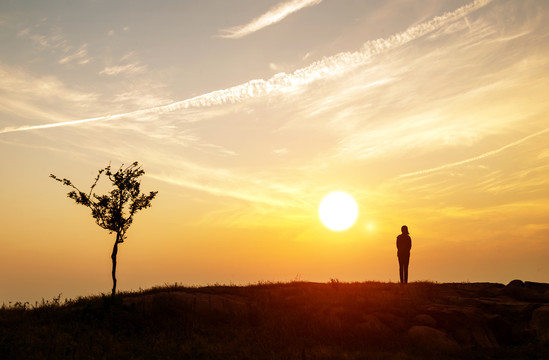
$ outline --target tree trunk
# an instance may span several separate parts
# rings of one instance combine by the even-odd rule
[[[117,237],[115,242],[111,256],[112,262],[112,274],[113,286],[111,296],[112,297],[114,298],[116,291],[116,285],[117,281],[116,278],[116,256],[117,256],[119,240],[120,234],[117,233]]]

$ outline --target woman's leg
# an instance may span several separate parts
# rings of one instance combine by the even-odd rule
[[[404,283],[408,283],[408,275],[409,259],[409,255],[405,257],[404,256],[403,263],[403,271]]]

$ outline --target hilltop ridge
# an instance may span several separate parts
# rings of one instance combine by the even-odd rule
[[[119,294],[115,299],[105,296],[78,299],[63,305],[46,304],[35,309],[3,308],[0,312],[0,357],[8,359],[30,357],[36,359],[70,358],[185,359],[407,359],[459,359],[463,358],[536,359],[549,358],[549,284],[515,280],[507,285],[491,283],[444,283],[416,282],[405,285],[379,282],[345,283],[333,280],[328,283],[296,282],[233,286],[183,287],[167,286],[139,292]]]

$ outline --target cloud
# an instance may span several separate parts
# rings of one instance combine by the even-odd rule
[[[269,66],[270,69],[274,71],[280,71],[281,67],[278,65],[274,63],[270,63]]]
[[[279,73],[267,80],[257,79],[226,89],[218,90],[191,98],[165,105],[147,108],[139,110],[90,118],[50,124],[31,126],[8,127],[0,130],[0,134],[20,131],[24,131],[74,125],[84,123],[106,120],[111,120],[154,113],[159,114],[192,108],[201,108],[219,105],[237,103],[252,98],[265,96],[271,94],[284,94],[302,89],[315,81],[342,75],[367,63],[372,57],[396,48],[432,32],[490,3],[492,0],[477,0],[469,4],[437,17],[409,28],[405,31],[388,37],[366,42],[359,51],[351,52],[342,52],[315,62],[290,74]],[[112,69],[113,75],[116,69]]]
[[[46,35],[38,34],[34,32],[32,28],[29,27],[22,30],[17,34],[21,37],[26,38],[32,41],[36,44],[43,48],[50,49],[60,49],[66,52],[70,47],[63,32],[58,27],[54,27],[50,30],[50,34]]]
[[[141,73],[146,70],[146,66],[141,65],[137,62],[126,64],[124,65],[108,66],[98,73],[101,74],[108,75],[112,76],[122,74],[130,74]]]
[[[45,35],[35,33],[32,28],[25,28],[18,33],[19,37],[27,38],[35,43],[42,49],[52,49],[61,53],[62,55],[58,62],[60,64],[68,64],[75,61],[80,65],[88,64],[91,59],[88,55],[88,49],[87,51],[88,44],[81,45],[78,49],[74,50],[74,46],[69,44],[63,31],[57,27],[53,27],[49,32],[49,34]]]
[[[277,149],[274,149],[272,152],[273,154],[282,156],[288,154],[288,149],[286,148],[281,148]]]
[[[323,0],[292,0],[279,4],[272,8],[264,14],[254,19],[247,24],[230,28],[228,29],[221,30],[222,34],[218,36],[225,38],[240,38],[255,32],[281,21],[287,16],[304,8],[320,4]]]
[[[519,145],[533,138],[544,134],[549,132],[549,128],[547,128],[529,135],[508,144],[497,149],[481,154],[477,156],[462,160],[461,161],[453,162],[438,166],[413,172],[399,175],[399,177],[402,178],[426,175],[432,173],[454,167],[467,164],[476,161],[498,154],[508,149]]]
[[[259,195],[258,191],[250,191],[253,185],[243,179],[232,176],[227,173],[223,173],[221,178],[217,181],[213,181],[213,174],[211,169],[205,169],[203,176],[209,180],[210,184],[197,180],[187,180],[194,175],[185,172],[185,176],[161,175],[150,173],[147,176],[164,182],[205,192],[217,196],[225,196],[260,204],[264,204],[269,206],[288,207],[288,203],[273,196],[269,196]],[[227,182],[238,183],[238,187],[231,184],[227,186]],[[242,183],[248,185],[243,187]],[[223,186],[213,184],[223,184]]]
[[[66,64],[74,61],[78,61],[76,62],[81,65],[87,64],[90,60],[88,56],[87,47],[88,44],[83,44],[80,48],[71,54],[68,55],[61,58],[58,62],[60,64]]]
[[[0,65],[0,91],[4,92],[15,97],[21,98],[26,96],[45,99],[50,98],[56,98],[71,102],[80,103],[95,101],[99,96],[94,93],[86,93],[77,91],[70,89],[54,76],[44,76],[36,77],[18,68],[8,67],[4,67]]]
[[[98,73],[104,75],[115,76],[121,74],[131,74],[142,73],[146,71],[147,67],[141,64],[139,60],[135,60],[131,62],[128,62],[135,56],[135,52],[131,51],[122,56],[119,60],[120,64],[119,65],[107,66],[102,70]]]
[[[243,84],[180,101],[170,101],[167,93],[140,83],[108,96],[108,104],[97,103],[94,114],[116,114],[80,120],[65,119],[67,112],[64,106],[58,106],[65,114],[56,123],[3,130],[7,132],[83,124],[98,121],[97,126],[86,126],[81,130],[43,132],[35,138],[49,139],[68,150],[86,148],[86,155],[123,161],[138,158],[147,164],[156,179],[215,195],[220,201],[237,205],[234,213],[250,213],[293,204],[302,210],[305,206],[297,201],[315,202],[322,192],[332,187],[349,188],[367,203],[380,205],[383,201],[371,196],[383,186],[396,197],[403,183],[424,186],[426,194],[436,187],[442,203],[446,200],[452,207],[454,199],[443,194],[455,181],[454,176],[466,179],[451,189],[463,189],[471,179],[470,174],[485,174],[477,165],[487,165],[485,172],[496,172],[494,176],[485,176],[502,181],[486,184],[490,192],[510,185],[509,177],[496,173],[505,169],[498,161],[530,147],[526,145],[510,149],[518,141],[543,141],[541,134],[535,139],[526,136],[547,127],[536,118],[546,106],[530,106],[536,103],[543,104],[544,89],[532,87],[532,79],[543,80],[547,62],[532,63],[534,54],[545,60],[540,50],[522,49],[522,42],[533,42],[536,38],[528,37],[521,40],[512,35],[517,27],[495,22],[490,14],[501,9],[495,6],[486,13],[472,14],[468,26],[457,11],[423,23],[400,34],[367,43],[355,52],[342,53],[320,60],[290,74],[280,73],[269,79],[252,80]],[[111,65],[122,65],[136,61],[130,52]],[[509,45],[496,44],[495,39],[504,34]],[[510,151],[485,161],[473,162],[506,150]],[[6,136],[7,140],[31,138],[26,136]],[[411,186],[406,189],[417,194],[423,192]],[[34,124],[46,121],[44,117],[36,117]],[[440,167],[447,170],[460,165],[457,171],[442,171]],[[513,129],[520,129],[521,135],[512,134]],[[398,206],[400,200],[394,199],[391,205]],[[516,49],[507,53],[503,47]],[[437,172],[441,176],[425,176]],[[467,46],[468,52],[458,51]],[[432,186],[438,180],[441,186]]]

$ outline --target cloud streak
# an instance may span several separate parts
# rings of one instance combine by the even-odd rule
[[[435,167],[430,168],[400,175],[399,177],[402,178],[412,177],[425,175],[450,168],[462,165],[483,159],[487,157],[495,155],[504,151],[508,149],[519,145],[525,142],[530,139],[544,134],[549,132],[549,128],[545,128],[545,129],[529,135],[499,148],[482,154],[477,156],[456,162],[449,163]]]
[[[117,119],[125,117],[138,116],[154,113],[159,114],[192,108],[200,108],[228,104],[238,103],[248,99],[273,94],[282,94],[295,91],[318,80],[341,75],[367,63],[373,56],[381,54],[408,43],[438,29],[451,22],[461,18],[474,11],[490,3],[493,0],[476,0],[469,4],[420,24],[411,27],[405,31],[388,37],[366,42],[359,51],[351,52],[342,52],[315,62],[290,74],[280,73],[267,80],[257,79],[226,89],[218,90],[191,98],[165,105],[117,114],[107,115],[91,118],[41,125],[28,125],[16,127],[7,127],[0,130],[0,134],[23,131],[35,130]]]
[[[264,14],[254,19],[247,24],[230,28],[228,29],[221,30],[222,34],[218,36],[224,38],[229,38],[233,39],[240,38],[260,30],[266,27],[282,21],[287,16],[304,8],[320,4],[323,0],[292,0],[280,4],[272,8]]]
[[[88,54],[88,44],[86,43],[82,45],[75,50],[74,46],[70,45],[64,32],[56,26],[50,30],[50,35],[42,35],[34,33],[31,28],[26,28],[20,31],[18,35],[20,37],[29,39],[38,45],[42,49],[52,49],[62,53],[61,57],[57,62],[62,65],[68,64],[75,62],[80,65],[84,65],[89,63],[91,59]]]
[[[88,56],[87,48],[87,44],[83,44],[77,51],[62,58],[57,62],[60,64],[67,64],[73,61],[77,61],[78,64],[82,65],[86,64],[91,60]]]
[[[146,66],[142,65],[136,62],[123,65],[109,66],[104,68],[99,74],[114,76],[121,74],[130,74],[141,73],[146,70]]]

